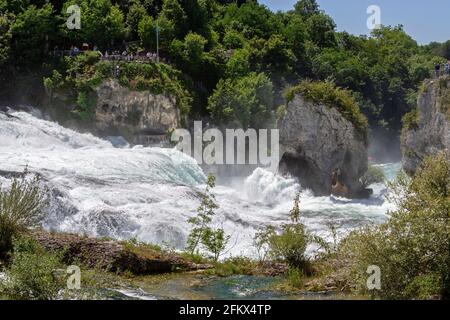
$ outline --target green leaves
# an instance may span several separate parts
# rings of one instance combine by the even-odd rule
[[[396,181],[390,184],[389,200],[396,205],[396,210],[390,213],[390,218],[386,223],[379,226],[370,227],[354,232],[342,241],[340,260],[346,260],[353,276],[353,282],[359,283],[361,289],[364,293],[367,276],[365,271],[369,265],[378,265],[381,270],[381,291],[371,292],[376,296],[385,299],[428,299],[437,297],[446,298],[450,297],[450,253],[449,249],[450,239],[450,165],[447,154],[443,152],[433,157],[427,158],[412,180],[403,173],[399,175]]]
[[[14,237],[17,237],[31,229],[39,226],[43,218],[43,209],[46,203],[47,197],[46,193],[41,189],[39,176],[34,176],[32,179],[26,178],[26,170],[22,178],[13,178],[11,187],[3,191],[0,187],[0,258],[4,258],[8,252],[12,247],[12,241]]]
[[[201,195],[202,199],[200,206],[197,209],[197,216],[193,217],[188,220],[188,223],[192,225],[192,229],[188,237],[187,244],[187,249],[191,255],[196,255],[201,247],[212,254],[213,259],[217,262],[221,254],[225,249],[231,236],[226,235],[222,228],[213,228],[211,225],[212,219],[215,215],[215,210],[219,208],[212,190],[215,186],[215,177],[210,174],[207,179],[207,184],[205,193]]]
[[[125,35],[125,20],[124,15],[118,6],[112,5],[110,0],[70,0],[65,3],[61,13],[64,22],[67,17],[66,10],[72,4],[79,5],[81,10],[81,30],[69,30],[63,26],[62,31],[70,40],[79,42],[86,41],[101,47],[108,46],[114,41],[122,40]]]
[[[272,116],[273,107],[273,87],[271,82],[265,74],[261,73],[252,73],[235,81],[229,79],[220,81],[216,89],[208,102],[208,109],[211,113],[213,118],[216,122],[225,124],[234,122],[236,126],[246,129],[250,127],[253,128],[260,128],[269,122]]]

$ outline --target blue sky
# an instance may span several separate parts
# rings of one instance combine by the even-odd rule
[[[377,5],[381,8],[381,22],[385,25],[395,25],[402,24],[407,33],[411,35],[415,40],[422,44],[426,44],[432,41],[437,41],[441,42],[450,40],[450,0],[317,0],[323,10],[333,18],[337,25],[339,31],[345,31],[357,35],[369,33],[366,24],[368,16],[366,13],[367,7],[372,4]],[[264,4],[274,11],[280,10],[285,11],[291,9],[298,0],[259,0],[259,2]]]

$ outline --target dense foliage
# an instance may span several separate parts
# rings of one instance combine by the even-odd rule
[[[72,45],[89,44],[92,49],[96,45],[102,52],[121,47],[124,41],[136,43],[138,47],[156,52],[156,34],[158,30],[161,55],[171,61],[174,67],[184,74],[184,87],[193,95],[193,100],[183,100],[192,106],[191,113],[197,116],[211,115],[219,123],[234,121],[243,126],[260,126],[273,116],[275,107],[283,104],[282,92],[286,86],[298,84],[302,80],[307,79],[333,82],[353,94],[362,111],[367,117],[372,128],[385,130],[398,134],[402,116],[412,109],[419,83],[429,76],[434,64],[449,57],[448,43],[420,46],[400,27],[384,27],[374,31],[371,37],[356,36],[336,31],[333,19],[320,9],[315,0],[299,0],[289,12],[272,12],[266,7],[253,0],[241,1],[195,0],[132,0],[128,1],[102,0],[59,1],[53,0],[0,0],[0,64],[2,78],[12,78],[38,70],[49,76],[58,63],[48,55],[54,48],[67,49]],[[81,30],[70,30],[66,27],[67,7],[76,3],[81,7]],[[164,82],[151,78],[135,79],[144,87],[167,86]],[[235,94],[236,107],[230,108],[227,96]],[[273,86],[273,100],[268,92],[260,96],[261,88],[269,90]],[[255,111],[262,112],[254,122],[250,122]],[[240,99],[253,99],[242,105]],[[242,109],[244,113],[237,112],[236,108]]]
[[[450,166],[443,152],[434,158],[428,157],[412,179],[402,174],[391,186],[391,199],[397,205],[397,209],[390,213],[390,218],[387,223],[374,227],[368,227],[353,233],[342,242],[342,252],[341,260],[349,262],[348,266],[351,272],[351,278],[359,284],[359,288],[366,292],[367,266],[377,265],[381,271],[381,290],[369,292],[381,298],[394,299],[410,299],[414,298],[425,299],[439,297],[448,299],[450,292],[450,197],[449,191],[450,185]]]

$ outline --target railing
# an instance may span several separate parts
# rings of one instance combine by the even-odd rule
[[[150,56],[147,56],[147,53],[144,54],[132,55],[129,54],[125,55],[118,53],[104,55],[99,51],[102,55],[100,59],[108,61],[132,62],[143,63],[157,63],[158,61],[163,63],[172,65],[172,62],[170,60],[160,56],[159,60],[155,53],[150,52]],[[84,54],[90,51],[84,51],[74,52],[70,50],[52,50],[52,56],[57,57],[63,57],[67,56],[74,57],[81,54]]]

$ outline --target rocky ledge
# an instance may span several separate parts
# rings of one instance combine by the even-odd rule
[[[92,268],[98,268],[112,272],[122,272],[127,271],[137,275],[145,275],[163,273],[178,271],[187,271],[202,270],[212,268],[211,265],[196,264],[183,258],[175,253],[161,251],[145,244],[139,245],[135,245],[128,242],[124,242],[84,237],[72,234],[58,233],[51,233],[43,231],[38,231],[33,233],[34,238],[47,250],[55,252],[63,252],[63,259],[65,263],[72,264],[81,262]]]

